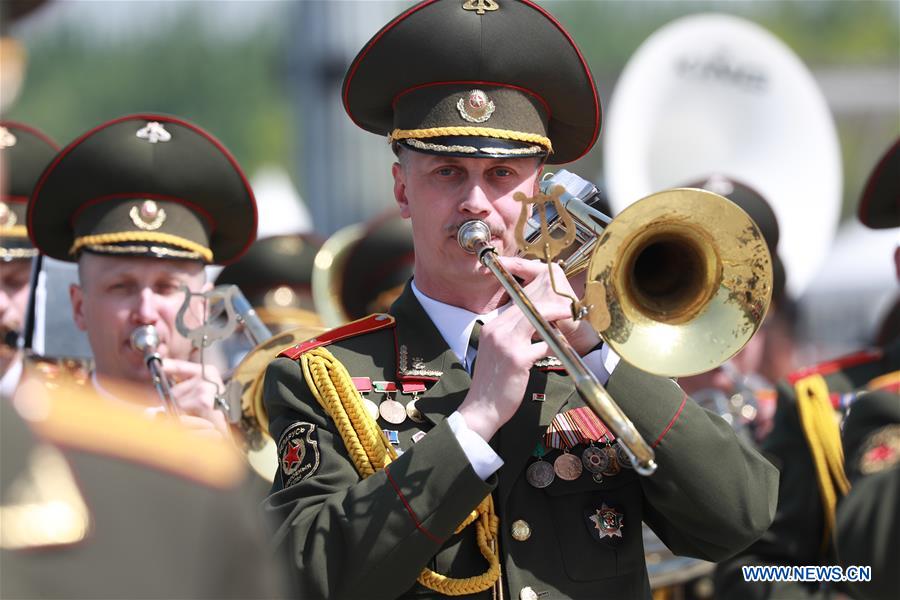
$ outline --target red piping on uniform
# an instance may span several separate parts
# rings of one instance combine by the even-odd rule
[[[73,141],[61,151],[44,171],[33,191],[31,197],[33,206],[29,208],[27,219],[27,227],[31,241],[36,247],[40,248],[34,237],[33,216],[41,190],[50,174],[67,155],[84,140],[98,131],[122,122],[132,120],[138,121],[142,120],[173,123],[183,126],[208,139],[223,155],[230,162],[240,178],[250,198],[253,216],[253,232],[244,247],[229,260],[220,264],[228,264],[236,260],[245,253],[251,244],[255,241],[258,222],[258,215],[255,196],[251,187],[245,175],[234,157],[217,138],[197,126],[176,117],[152,114],[132,114],[103,123],[93,128]]]
[[[414,523],[417,529],[421,531],[428,539],[441,545],[444,541],[435,536],[424,527],[419,520],[392,477],[388,467],[385,467],[384,470],[390,483],[401,500]]]
[[[548,121],[552,115],[549,105],[544,98],[535,92],[526,88],[516,85],[490,81],[470,80],[459,80],[457,81],[443,81],[420,84],[406,89],[398,93],[391,102],[394,108],[401,97],[411,92],[424,88],[451,85],[468,85],[498,87],[512,89],[522,92],[533,97],[541,103],[547,115]]]
[[[343,91],[343,103],[345,111],[354,123],[358,126],[362,127],[359,122],[355,119],[351,111],[349,110],[348,97],[350,85],[353,78],[361,63],[370,50],[383,36],[411,14],[428,6],[437,0],[432,0],[412,7],[397,17],[379,32],[360,53],[356,60],[352,63]]]
[[[28,196],[18,195],[11,195],[4,194],[3,197],[5,201],[17,203],[27,203],[28,199]]]
[[[870,362],[881,359],[883,355],[882,350],[868,350],[855,353],[829,361],[805,368],[790,374],[788,378],[789,383],[795,384],[801,379],[814,374],[818,374],[823,376],[831,374],[839,370],[853,367]]]
[[[0,126],[16,129],[17,128],[28,132],[34,135],[51,146],[54,150],[59,151],[59,145],[51,138],[43,132],[33,127],[16,121],[0,120]]]
[[[682,402],[675,414],[661,434],[651,446],[652,448],[656,448],[674,424],[678,419],[682,411],[686,404],[687,399],[687,395],[685,393],[683,396]]]
[[[215,220],[210,213],[203,208],[190,201],[177,197],[160,194],[133,192],[134,193],[112,194],[95,198],[88,201],[81,205],[78,210],[74,212],[70,219],[70,225],[74,226],[74,224],[83,212],[90,207],[107,202],[119,200],[150,199],[171,202],[183,205],[198,213],[207,220],[210,227],[210,234],[216,230],[217,224]]]

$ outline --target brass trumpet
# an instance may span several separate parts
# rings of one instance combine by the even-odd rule
[[[132,333],[130,339],[131,346],[136,350],[143,353],[145,363],[151,374],[152,381],[168,413],[176,418],[180,413],[171,392],[168,380],[162,370],[162,359],[157,350],[159,343],[159,337],[156,328],[152,325],[145,325],[136,328]]]
[[[571,297],[573,318],[586,318],[619,357],[642,369],[659,375],[682,376],[711,370],[738,352],[762,323],[772,295],[772,261],[761,233],[747,214],[726,198],[705,190],[677,189],[656,193],[632,205],[613,220],[588,205],[583,199],[597,191],[587,182],[563,171],[561,178],[567,185],[559,185],[554,178],[542,182],[542,192],[532,198],[516,194],[523,207],[515,235],[525,256],[539,257],[549,264],[568,249],[563,266],[567,277],[588,269],[583,301]],[[618,437],[640,475],[651,475],[656,469],[653,451],[561,334],[539,314],[518,283],[498,262],[496,251],[490,245],[490,229],[481,221],[470,221],[461,225],[457,239],[462,249],[477,254],[479,259],[495,276],[566,369],[583,399]],[[537,222],[531,216],[531,234],[526,236],[530,203],[536,206]],[[570,250],[577,238],[581,246]]]

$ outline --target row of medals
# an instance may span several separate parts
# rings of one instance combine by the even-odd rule
[[[416,408],[417,394],[413,394],[413,399],[406,403],[406,405],[394,399],[388,394],[386,399],[382,400],[380,404],[376,405],[373,401],[367,398],[363,397],[363,403],[373,419],[377,419],[379,416],[387,422],[396,425],[400,425],[408,418],[414,422],[420,424],[425,422],[425,418],[420,411]]]
[[[622,469],[632,469],[633,465],[629,456],[619,443],[615,443],[604,446],[589,445],[584,448],[579,456],[566,449],[551,463],[539,456],[537,461],[531,464],[526,471],[526,479],[529,484],[537,488],[546,488],[558,477],[564,480],[573,481],[581,477],[584,471],[589,472],[596,483],[602,483],[603,478],[618,475]]]
[[[603,446],[589,445],[584,448],[579,457],[565,449],[552,464],[541,457],[526,469],[526,479],[528,483],[537,488],[544,488],[549,486],[557,476],[564,480],[571,481],[578,479],[586,469],[596,483],[601,483],[604,477],[610,477],[619,474],[621,470],[633,468],[631,460],[619,442]],[[392,398],[389,392],[386,398],[377,405],[370,399],[363,397],[363,403],[374,420],[380,417],[390,424],[400,425],[408,418],[416,423],[425,423],[425,418],[416,406],[418,394],[414,393],[412,398],[406,405]]]

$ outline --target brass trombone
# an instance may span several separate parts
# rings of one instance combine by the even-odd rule
[[[562,265],[567,277],[588,270],[583,301],[571,298],[573,318],[586,318],[621,358],[640,368],[659,375],[682,376],[711,370],[738,352],[762,323],[771,298],[772,280],[771,258],[761,232],[743,210],[725,198],[704,190],[681,188],[653,194],[627,208],[614,221],[585,202],[597,192],[595,187],[563,170],[541,184],[541,192],[532,198],[516,194],[523,207],[515,235],[525,256],[539,257],[549,264],[568,250]],[[619,438],[640,475],[650,475],[657,469],[652,449],[558,330],[539,314],[517,281],[502,267],[490,242],[490,231],[482,220],[463,223],[456,238],[463,249],[474,254],[492,272],[569,373],[581,397]],[[528,236],[529,204],[535,204],[537,221],[532,217]],[[579,246],[570,251],[577,238]]]

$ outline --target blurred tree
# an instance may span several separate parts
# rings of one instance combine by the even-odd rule
[[[141,35],[125,44],[93,40],[88,29],[71,22],[52,32],[43,32],[28,40],[29,64],[24,90],[7,117],[39,125],[57,139],[66,142],[107,119],[135,112],[164,112],[191,120],[211,131],[225,143],[248,173],[269,162],[288,167],[295,163],[290,153],[290,124],[294,114],[289,108],[280,74],[282,33],[268,24],[239,36],[213,36],[206,24],[210,14],[194,9],[185,11],[170,27],[159,27],[154,35]]]

